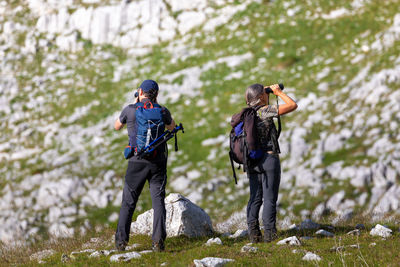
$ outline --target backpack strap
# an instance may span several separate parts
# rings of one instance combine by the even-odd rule
[[[154,107],[152,102],[150,101],[146,101],[143,105],[144,109],[153,109]]]
[[[134,106],[136,109],[136,110],[140,108],[141,106],[143,109],[144,105],[142,102],[137,102],[139,103],[135,103]]]
[[[279,109],[278,96],[276,96],[277,107],[278,111],[278,117],[277,115],[278,123],[278,129],[277,138],[278,140],[281,132],[282,127],[281,126],[281,121],[279,113]]]
[[[176,133],[174,134],[175,138],[175,151],[178,151],[178,147],[177,134]]]

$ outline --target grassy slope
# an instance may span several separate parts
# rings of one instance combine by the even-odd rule
[[[185,237],[168,238],[166,242],[166,251],[162,253],[153,253],[144,255],[139,259],[131,260],[129,264],[137,266],[158,266],[166,262],[168,266],[193,266],[193,260],[208,257],[233,258],[235,262],[225,266],[311,266],[315,265],[328,266],[346,266],[350,265],[361,266],[397,266],[400,259],[398,252],[400,248],[399,233],[395,232],[393,236],[385,240],[381,238],[369,236],[368,230],[362,230],[360,237],[345,235],[354,228],[348,225],[340,225],[333,230],[335,237],[331,238],[319,238],[315,236],[314,231],[304,231],[300,232],[290,231],[279,232],[279,239],[295,235],[298,237],[303,236],[310,236],[314,238],[303,242],[301,247],[278,246],[275,242],[267,244],[262,243],[253,245],[259,249],[257,253],[240,253],[241,248],[248,243],[247,238],[235,240],[224,237],[220,237],[223,242],[222,246],[215,245],[208,247],[204,245],[209,238],[190,239]],[[54,249],[56,253],[45,260],[47,266],[110,266],[126,265],[126,263],[116,263],[110,264],[109,257],[89,258],[87,254],[82,254],[64,264],[60,260],[63,254],[69,255],[73,251],[79,251],[83,249],[83,244],[88,243],[91,237],[100,237],[106,243],[100,242],[98,246],[93,244],[89,247],[97,250],[114,248],[110,240],[114,233],[110,230],[106,229],[99,233],[90,233],[80,238],[59,240],[53,243],[41,242],[28,249],[18,249],[10,251],[2,250],[4,254],[0,254],[2,265],[15,263],[21,266],[37,266],[36,261],[29,261],[29,256],[34,252],[44,249]],[[132,236],[130,244],[140,244],[134,251],[141,251],[151,249],[151,239],[147,236]],[[306,262],[301,259],[307,251],[313,252],[323,259],[319,262]],[[359,245],[359,249],[346,247],[343,251],[334,251],[330,248],[349,245]],[[299,251],[296,254],[292,252],[293,248]],[[392,229],[396,229],[395,225],[390,225]],[[366,225],[369,230],[370,225]],[[375,246],[371,245],[376,242]]]

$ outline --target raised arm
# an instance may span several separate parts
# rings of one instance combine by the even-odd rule
[[[274,95],[279,96],[285,103],[286,104],[279,105],[278,113],[279,115],[283,115],[290,112],[294,111],[298,107],[295,101],[284,93],[280,88],[278,84],[273,84],[275,85],[266,86],[269,87],[272,89]]]

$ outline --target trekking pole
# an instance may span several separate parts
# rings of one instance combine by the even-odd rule
[[[181,123],[177,126],[171,131],[168,130],[164,132],[161,136],[156,139],[147,146],[140,151],[137,155],[139,157],[143,155],[145,153],[150,153],[152,152],[161,145],[163,144],[175,136],[178,131],[182,131],[182,133],[184,133],[184,129],[182,123]]]

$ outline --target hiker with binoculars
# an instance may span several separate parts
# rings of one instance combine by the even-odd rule
[[[152,206],[154,211],[153,218],[153,233],[152,238],[153,242],[152,247],[154,251],[163,251],[166,237],[166,212],[164,200],[165,198],[165,190],[167,179],[167,162],[168,152],[166,142],[175,135],[176,139],[176,132],[183,129],[181,124],[177,127],[168,109],[157,104],[157,97],[159,89],[158,84],[152,80],[144,80],[135,94],[136,99],[136,103],[126,106],[122,111],[114,126],[115,130],[121,130],[126,123],[129,139],[129,145],[125,148],[124,155],[126,159],[129,159],[128,166],[126,173],[121,206],[117,228],[115,236],[115,242],[117,250],[124,250],[129,240],[130,229],[133,215],[138,199],[147,180],[149,183],[149,187],[152,200]]]
[[[264,204],[262,213],[262,217],[264,226],[264,242],[270,242],[277,238],[276,219],[276,205],[281,177],[281,169],[279,156],[280,150],[278,140],[281,127],[279,116],[293,111],[297,108],[297,104],[288,96],[282,91],[283,85],[276,84],[268,86],[264,86],[260,84],[253,84],[246,89],[245,97],[248,107],[243,109],[240,113],[233,115],[231,122],[232,128],[230,136],[230,157],[235,179],[236,175],[234,169],[233,161],[242,164],[245,172],[246,170],[250,186],[250,197],[247,207],[247,219],[249,238],[252,243],[262,242],[262,235],[259,224],[259,213],[261,205]],[[281,105],[269,105],[269,100],[270,94],[274,94],[277,98],[281,98],[285,103]],[[279,129],[277,131],[273,118],[278,118]]]

